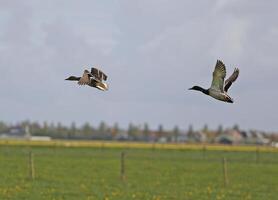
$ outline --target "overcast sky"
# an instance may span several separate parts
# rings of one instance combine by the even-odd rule
[[[274,0],[147,0],[105,0],[50,0],[46,1],[28,0],[0,0],[0,114],[0,120],[13,123],[23,120],[71,123],[75,120],[79,125],[88,122],[96,126],[102,120],[111,125],[117,122],[125,128],[129,123],[140,124],[147,122],[155,129],[160,123],[170,130],[175,124],[186,130],[191,123],[196,128],[201,128],[206,123],[212,128],[217,128],[219,124],[230,127],[237,123],[243,128],[248,129],[253,128],[272,131],[278,131],[278,92],[277,88],[278,66],[278,2]],[[223,103],[197,92],[187,90],[194,85],[200,85],[208,88],[211,83],[213,69],[217,59],[223,60],[226,65],[228,75],[238,66],[241,73],[238,80],[229,91],[235,102],[234,104]],[[64,81],[69,75],[81,75],[85,67],[100,67],[109,77],[110,90],[106,93],[93,88],[79,86],[75,83]]]

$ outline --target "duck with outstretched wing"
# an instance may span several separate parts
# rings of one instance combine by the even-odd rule
[[[229,88],[231,87],[232,83],[236,81],[239,75],[239,69],[237,68],[236,67],[233,73],[229,78],[224,81],[226,76],[226,68],[223,62],[219,60],[218,59],[213,73],[213,78],[211,86],[209,89],[205,89],[199,86],[195,86],[189,89],[190,90],[195,90],[203,92],[203,93],[212,97],[218,100],[230,103],[232,103],[234,102],[232,98],[227,94]]]

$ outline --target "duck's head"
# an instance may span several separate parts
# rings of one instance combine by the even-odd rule
[[[189,88],[189,90],[193,90],[202,91],[204,89],[202,87],[196,86],[191,87],[193,88]]]
[[[79,81],[81,77],[69,76],[71,77],[69,77],[66,79],[64,80],[75,81]]]
[[[204,94],[208,94],[208,90],[203,88],[199,86],[194,86],[191,88],[188,89],[190,90],[194,90],[203,92]]]

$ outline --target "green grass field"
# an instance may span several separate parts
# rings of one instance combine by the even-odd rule
[[[256,151],[235,151],[191,150],[185,149],[181,150],[151,149],[136,149],[132,148],[124,149],[118,148],[74,147],[13,146],[1,144],[0,149],[0,199],[37,200],[71,199],[76,200],[88,199],[105,200],[129,200],[133,199],[142,200],[217,200],[266,199],[278,199],[278,152],[261,152],[256,156]],[[32,150],[34,157],[35,179],[31,180],[29,176],[29,154]],[[126,153],[125,166],[125,180],[121,179],[120,173],[121,169],[121,151]],[[227,160],[228,186],[224,185],[223,167],[222,160],[224,156]]]

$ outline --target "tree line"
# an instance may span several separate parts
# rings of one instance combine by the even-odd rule
[[[65,125],[59,122],[57,123],[53,123],[45,122],[41,123],[28,121],[27,120],[14,124],[10,124],[0,121],[0,134],[9,133],[13,129],[21,130],[26,132],[26,126],[31,136],[48,136],[54,139],[85,139],[108,140],[115,140],[150,141],[157,141],[161,140],[163,142],[179,142],[183,141],[182,137],[187,136],[186,140],[190,140],[190,137],[196,140],[196,136],[201,133],[206,136],[206,142],[211,142],[215,141],[215,138],[223,133],[224,133],[225,129],[220,125],[217,130],[210,130],[206,124],[201,130],[194,131],[192,125],[190,125],[187,131],[182,131],[178,126],[174,126],[171,130],[165,130],[162,124],[157,127],[157,129],[150,129],[148,123],[144,123],[143,125],[137,125],[130,123],[127,128],[121,128],[118,123],[113,124],[112,126],[107,124],[103,121],[96,126],[92,126],[91,124],[87,122],[80,126],[77,126],[75,122],[73,122],[69,125]],[[272,133],[274,134],[264,134],[272,141],[278,141],[278,134]],[[240,131],[239,125],[235,125],[231,129],[235,130]]]
[[[27,127],[30,132],[32,136],[49,136],[55,139],[100,139],[109,140],[113,139],[126,140],[134,140],[138,139],[147,140],[151,134],[156,134],[162,136],[168,136],[178,134],[180,129],[176,125],[172,131],[165,131],[162,125],[159,125],[158,130],[150,130],[149,125],[146,123],[142,126],[135,125],[132,123],[129,124],[127,129],[121,128],[116,122],[114,125],[110,126],[103,121],[98,124],[98,126],[93,126],[87,122],[80,126],[77,126],[75,122],[73,122],[69,125],[65,125],[59,122],[57,123],[52,123],[44,122],[42,123],[26,121],[20,122],[16,124],[8,124],[0,120],[0,133],[6,133],[13,129],[23,129]]]

